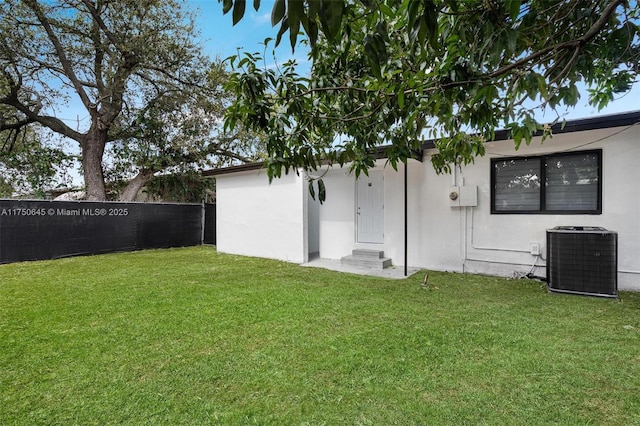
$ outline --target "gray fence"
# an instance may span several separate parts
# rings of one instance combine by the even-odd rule
[[[208,244],[215,245],[217,236],[216,231],[216,204],[205,204],[204,209],[204,222],[203,243]]]
[[[0,200],[0,263],[50,259],[73,256],[157,248],[193,246],[203,244],[215,244],[216,237],[215,222],[215,205],[185,204],[163,204],[104,202],[77,202]]]

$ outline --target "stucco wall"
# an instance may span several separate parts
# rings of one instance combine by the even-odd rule
[[[559,134],[541,144],[541,138],[535,138],[529,146],[525,145],[516,151],[512,140],[487,143],[485,156],[476,159],[475,163],[457,170],[451,175],[437,175],[430,162],[430,152],[425,155],[424,162],[410,161],[408,171],[408,265],[431,269],[513,276],[531,271],[536,275],[545,276],[546,230],[558,226],[597,226],[618,232],[618,245],[619,289],[640,289],[640,167],[636,164],[640,156],[640,125],[625,129],[617,128]],[[536,155],[571,150],[584,150],[602,149],[603,170],[602,211],[601,215],[490,214],[490,160],[495,157]],[[385,200],[385,232],[384,245],[364,245],[355,243],[355,178],[339,168],[329,171],[324,179],[327,185],[327,202],[320,207],[320,257],[338,259],[358,247],[380,249],[399,266],[404,265],[404,189],[403,164],[395,171],[381,160],[375,168],[384,170]],[[478,187],[478,205],[474,207],[450,207],[448,197],[450,186],[456,184]],[[530,253],[530,243],[539,243],[542,253],[539,258]]]
[[[409,264],[430,268],[503,275],[510,275],[528,272],[534,264],[544,265],[545,261],[530,254],[530,242],[540,243],[544,257],[546,246],[546,229],[564,225],[597,226],[618,232],[618,247],[619,289],[640,289],[640,191],[636,183],[640,181],[640,169],[636,163],[640,156],[640,125],[625,129],[618,128],[559,134],[541,144],[539,137],[516,152],[512,141],[503,141],[486,144],[486,157],[478,158],[474,164],[457,171],[456,176],[437,176],[430,165],[429,154],[425,158],[423,179],[426,184],[419,208],[423,228],[419,233],[420,237],[410,244]],[[576,151],[602,148],[603,166],[602,215],[560,215],[490,214],[490,159],[502,156],[535,155],[569,150]],[[478,185],[478,207],[448,208],[448,186],[455,180],[460,185]],[[546,276],[545,267],[534,268],[534,274]]]
[[[302,178],[294,173],[275,179],[269,184],[265,170],[260,170],[217,176],[216,181],[217,197],[217,249],[221,252],[277,259],[299,263],[305,262],[307,253],[306,230],[306,193]]]
[[[640,167],[637,163],[640,158],[640,125],[627,128],[617,128],[558,134],[542,143],[538,137],[516,151],[511,140],[487,143],[485,156],[476,159],[475,163],[457,170],[453,175],[436,175],[430,162],[431,153],[427,152],[422,163],[411,159],[408,168],[408,266],[430,269],[512,276],[533,271],[534,275],[545,276],[546,230],[558,226],[599,226],[618,233],[618,284],[620,289],[640,289]],[[396,266],[404,266],[404,165],[399,165],[397,172],[380,159],[375,169],[384,171],[384,244],[356,244],[356,181],[345,169],[330,168],[323,177],[327,192],[327,200],[320,206],[310,202],[305,178],[292,175],[277,179],[269,186],[265,172],[245,172],[219,176],[217,181],[218,201],[218,247],[220,251],[300,262],[306,261],[309,251],[319,250],[320,258],[339,259],[355,248],[375,248],[383,250]],[[602,215],[490,214],[490,161],[492,157],[537,155],[572,150],[602,149]],[[478,202],[476,207],[450,207],[448,197],[450,186],[455,185],[477,186]],[[530,243],[540,244],[542,256],[536,257],[530,253]]]
[[[338,259],[351,253],[355,246],[355,178],[347,173],[346,169],[330,168],[323,178],[327,196],[325,201],[319,208],[319,251],[320,257],[331,259]]]

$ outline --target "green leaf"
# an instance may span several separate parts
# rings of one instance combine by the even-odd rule
[[[547,86],[547,82],[545,78],[541,75],[540,74],[535,74],[537,75],[538,85],[538,89],[540,94],[543,98],[543,99],[547,100],[549,99],[549,95]]]
[[[319,13],[320,12],[321,0],[308,0],[308,16],[310,20],[315,20]]]
[[[371,37],[366,37],[365,40],[365,46],[364,46],[367,58],[373,74],[375,76],[378,78],[381,78],[381,74],[380,59],[377,51],[376,50]]]
[[[340,31],[345,7],[343,0],[322,0],[321,2],[319,16],[325,35],[330,41],[334,40]]]
[[[521,144],[524,135],[524,131],[522,127],[519,126],[512,130],[512,139],[514,140],[515,148],[516,152],[518,150]]]
[[[384,3],[380,2],[378,6],[380,8],[380,12],[384,15],[390,18],[393,18],[396,14],[396,12]],[[364,5],[368,7],[370,6]]]
[[[310,179],[308,185],[308,189],[311,197],[315,200],[315,191],[313,183],[313,180]]]
[[[326,200],[326,190],[325,185],[322,179],[318,179],[318,190],[319,190],[318,194],[318,198],[321,204]]]
[[[292,49],[295,48],[296,43],[298,34],[300,30],[300,22],[305,18],[304,11],[304,6],[302,1],[289,0],[289,6],[287,16],[289,23],[289,29],[290,41]]]
[[[246,4],[245,0],[235,0],[235,2],[233,10],[233,25],[235,25],[243,18],[245,11]]]
[[[425,10],[423,15],[423,19],[429,38],[429,43],[434,50],[437,46],[437,43],[439,31],[438,26],[438,15],[436,7],[433,1],[430,0],[425,2],[424,6]]]
[[[388,61],[387,46],[383,39],[379,34],[375,34],[371,40],[376,51],[378,55],[378,59],[380,64],[382,65]]]
[[[229,12],[233,6],[233,0],[223,0],[223,14],[225,14]]]
[[[272,26],[274,26],[278,24],[284,18],[286,10],[285,4],[285,0],[276,0],[276,1],[272,10],[271,18],[271,22]]]
[[[257,11],[259,10],[260,5],[261,1],[259,0],[254,0],[253,2],[254,10]]]
[[[306,22],[305,29],[306,34],[309,38],[309,42],[311,47],[314,48],[316,44],[318,35],[318,27],[316,21],[310,18],[302,22]]]
[[[410,28],[414,28],[417,20],[416,18],[419,10],[420,5],[420,1],[418,0],[411,0],[407,8],[408,10],[408,17],[407,26]]]
[[[519,0],[506,0],[505,5],[510,17],[512,21],[516,21],[518,17],[520,11],[521,1]]]
[[[275,46],[278,46],[284,34],[289,28],[288,18],[285,18],[282,22],[281,27],[277,35],[276,39]]]

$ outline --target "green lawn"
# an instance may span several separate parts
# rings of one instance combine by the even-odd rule
[[[0,425],[77,425],[325,424],[329,425],[488,424],[513,425],[550,424],[573,425],[594,424],[619,425],[640,424],[640,294],[622,292],[620,300],[548,294],[539,282],[431,272],[427,289],[421,285],[424,273],[399,281],[349,275],[273,261],[218,254],[213,247],[198,247],[86,257],[0,266]]]

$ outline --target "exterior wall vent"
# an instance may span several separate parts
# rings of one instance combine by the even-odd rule
[[[618,293],[617,286],[617,233],[598,227],[563,226],[547,230],[547,267],[548,289],[552,292],[580,294],[594,296],[616,298]]]

